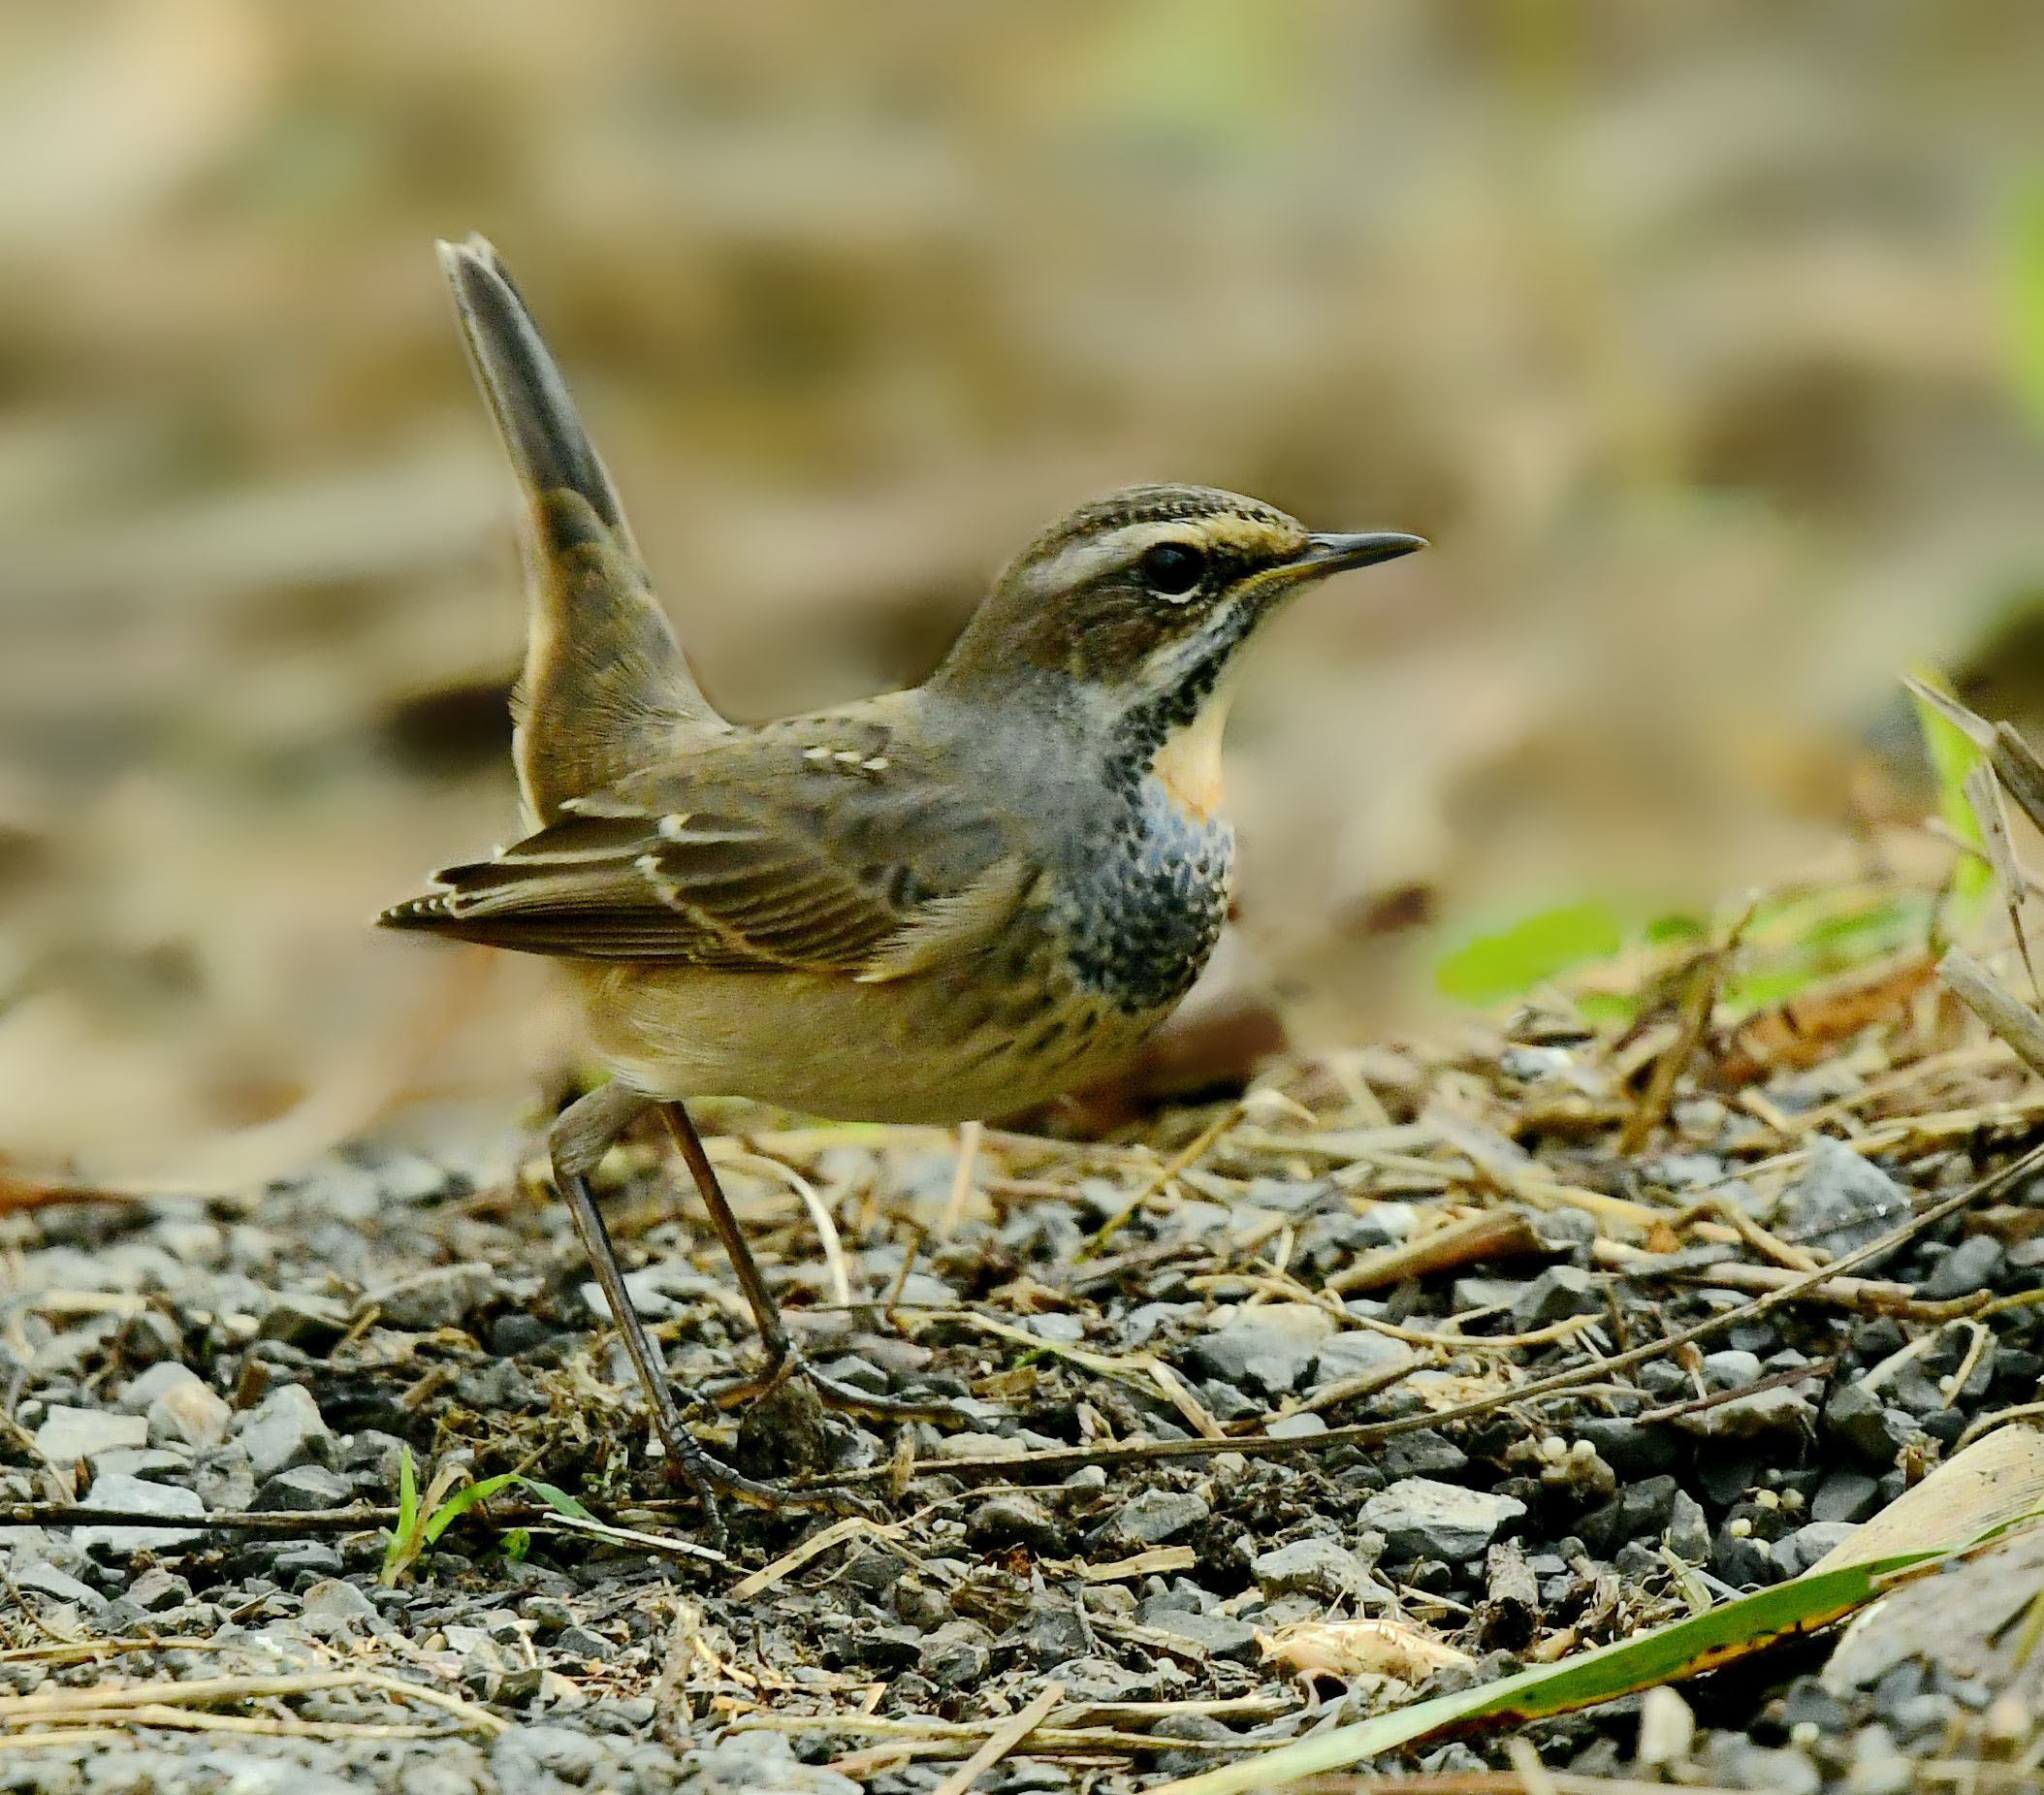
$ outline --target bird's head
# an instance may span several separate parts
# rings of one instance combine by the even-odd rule
[[[1053,680],[1095,718],[1150,715],[1167,731],[1208,722],[1217,740],[1236,655],[1261,625],[1306,586],[1341,571],[1402,556],[1426,545],[1419,536],[1393,532],[1316,533],[1275,507],[1231,493],[1197,486],[1162,485],[1127,489],[1082,506],[1047,528],[1003,570],[932,684],[982,697]]]

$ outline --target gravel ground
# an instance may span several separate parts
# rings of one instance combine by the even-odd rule
[[[868,1517],[733,1514],[725,1557],[709,1553],[698,1509],[669,1484],[560,1207],[519,1174],[362,1145],[249,1201],[10,1188],[0,1210],[0,1787],[28,1790],[783,1791],[926,1791],[1033,1700],[1045,1726],[977,1776],[984,1790],[1135,1790],[1346,1718],[1597,1644],[1802,1571],[1945,1458],[1983,1418],[2036,1397],[2044,1358],[2044,1176],[2020,1177],[1848,1277],[1765,1306],[1814,1254],[1846,1254],[2035,1142],[2044,1104],[2003,1051],[1906,1007],[1818,1061],[1656,1090],[1652,1031],[1600,1040],[1541,1014],[1446,1054],[1386,1049],[1268,1072],[1253,1099],[1169,1110],[1120,1145],[987,1133],[969,1152],[935,1131],[736,1129],[757,1118],[730,1109],[713,1146],[808,1351],[849,1383],[947,1404],[958,1425],[897,1429],[822,1416],[795,1391],[697,1424],[752,1471],[847,1477]],[[2028,1724],[1980,1664],[1904,1647],[1834,1662],[1822,1638],[1685,1686],[1379,1763],[1384,1773],[1523,1768],[1526,1743],[1552,1768],[1774,1790],[1879,1792],[2021,1761]],[[650,1141],[614,1154],[606,1201],[683,1391],[745,1369],[751,1335],[705,1230],[674,1219],[674,1173]],[[382,1578],[406,1449],[425,1488],[519,1468],[579,1496],[593,1529],[513,1486]],[[1714,1317],[1709,1338],[1606,1373],[1599,1362]],[[835,1273],[785,1170],[827,1205],[844,1250]],[[1519,1401],[1521,1386],[1571,1369],[1577,1388]]]

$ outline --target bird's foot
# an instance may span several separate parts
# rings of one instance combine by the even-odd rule
[[[901,1423],[923,1421],[955,1426],[962,1420],[955,1403],[917,1400],[874,1394],[832,1377],[815,1367],[798,1348],[790,1346],[757,1376],[712,1386],[703,1394],[719,1407],[727,1409],[758,1403],[783,1386],[794,1382],[806,1388],[823,1408],[868,1420]]]
[[[694,1490],[703,1502],[719,1548],[725,1543],[726,1533],[720,1511],[719,1497],[776,1514],[791,1511],[822,1512],[872,1519],[875,1513],[871,1506],[845,1490],[825,1485],[798,1489],[750,1476],[715,1457],[680,1426],[676,1416],[672,1426],[658,1425],[671,1478]]]

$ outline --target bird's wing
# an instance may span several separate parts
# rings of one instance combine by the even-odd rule
[[[944,784],[907,779],[898,756],[873,753],[870,731],[777,725],[767,731],[712,742],[685,762],[641,774],[568,803],[566,817],[484,861],[438,873],[438,890],[384,914],[381,923],[550,955],[683,962],[719,971],[810,971],[879,981],[922,971],[982,944],[1021,905],[1031,881],[1025,861],[1009,850],[997,824],[947,793]]]

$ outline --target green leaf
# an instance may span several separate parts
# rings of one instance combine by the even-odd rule
[[[566,1518],[594,1523],[597,1519],[572,1495],[553,1485],[513,1470],[465,1484],[437,1504],[429,1517],[421,1517],[416,1472],[408,1447],[400,1455],[398,1526],[387,1541],[380,1581],[393,1587],[410,1566],[438,1541],[452,1523],[481,1503],[514,1486],[531,1492],[545,1505]],[[529,1530],[515,1527],[506,1535],[506,1551],[511,1553],[513,1541],[523,1541],[512,1555],[522,1557],[530,1545]],[[436,1491],[461,1471],[450,1467],[435,1483]]]
[[[1151,1795],[1246,1795],[1338,1770],[1417,1742],[1467,1731],[1485,1721],[1520,1723],[1599,1704],[1645,1688],[1691,1676],[1783,1637],[1805,1633],[1837,1620],[1873,1599],[1887,1577],[1947,1553],[1932,1549],[1803,1576],[1659,1628],[1549,1665],[1538,1666],[1493,1683],[1418,1703],[1164,1786]]]
[[[1913,699],[1937,787],[1939,816],[1954,837],[1978,847],[1983,844],[1978,825],[1963,788],[1966,776],[1985,759],[1981,750],[1952,721],[1921,699]],[[1993,886],[1993,870],[1984,856],[1961,856],[1953,872],[1953,895],[1962,903],[1979,903]],[[1913,669],[1918,679],[1943,689],[1946,684],[1927,667]]]
[[[1749,928],[1739,970],[1720,994],[1720,1014],[1734,1024],[1760,1010],[1775,1007],[1812,984],[1838,974],[1922,946],[1933,918],[1934,900],[1929,893],[1911,892],[1855,896],[1841,906],[1838,893],[1822,892],[1763,905]]]
[[[422,1536],[425,1545],[433,1545],[453,1522],[469,1509],[512,1484],[523,1481],[518,1472],[507,1472],[466,1485],[446,1499],[425,1523]]]
[[[1685,914],[1673,914],[1649,919],[1643,931],[1643,939],[1650,946],[1667,946],[1702,943],[1709,937],[1710,929],[1707,919]]]
[[[528,1555],[532,1536],[527,1528],[514,1527],[506,1532],[503,1542],[503,1555],[511,1562],[523,1562]]]
[[[388,1537],[379,1579],[386,1587],[394,1586],[398,1576],[416,1554],[419,1520],[419,1502],[415,1464],[409,1447],[404,1445],[400,1450],[397,1525]]]
[[[594,1523],[597,1519],[572,1495],[553,1485],[521,1474],[518,1480],[523,1487],[529,1490],[548,1506],[566,1517]]]
[[[1623,945],[1626,929],[1616,910],[1605,901],[1593,899],[1533,913],[1496,933],[1479,936],[1442,957],[1436,964],[1436,983],[1445,994],[1470,1004],[1486,1005],[1518,995],[1573,967],[1615,955]]]
[[[1640,1009],[1639,1000],[1621,994],[1587,991],[1574,995],[1575,1008],[1586,1023],[1615,1030],[1629,1026],[1637,1019]]]

